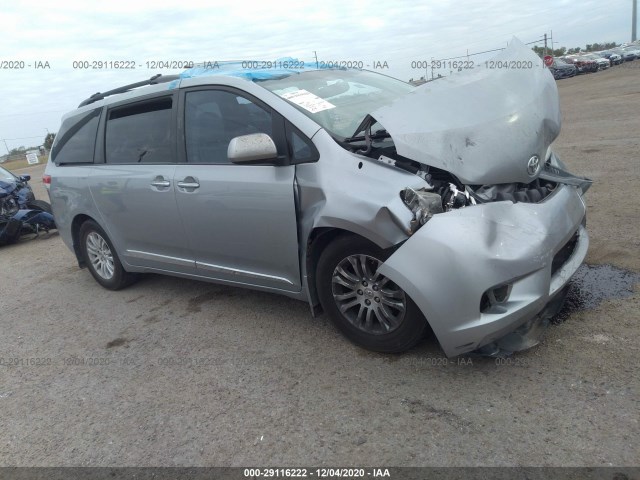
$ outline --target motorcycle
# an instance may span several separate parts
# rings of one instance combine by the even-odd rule
[[[41,231],[48,232],[56,227],[50,204],[45,201],[36,199],[29,184],[30,175],[17,176],[0,166],[0,246],[14,243],[23,235],[33,233],[39,235]]]

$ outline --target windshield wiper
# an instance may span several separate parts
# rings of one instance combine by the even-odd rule
[[[371,115],[367,114],[357,128],[352,136],[344,138],[340,143],[347,144],[364,141],[365,142],[364,149],[357,150],[356,153],[367,155],[372,151],[372,141],[386,138],[390,138],[390,134],[384,129],[380,129],[373,133],[371,131],[371,127],[377,122]],[[364,132],[364,135],[358,135],[359,132]]]
[[[358,126],[351,137],[347,137],[342,141],[345,143],[351,143],[361,141],[366,141],[387,138],[391,135],[384,129],[378,129],[375,133],[371,133],[371,127],[377,122],[371,115],[367,114]],[[364,135],[359,135],[357,134],[364,131]]]
[[[365,131],[372,125],[374,121],[373,117],[370,116],[372,115],[367,114],[358,126],[351,137],[347,137],[346,141],[351,138],[356,138],[358,133]]]
[[[374,133],[369,135],[368,138],[372,140],[378,139],[389,138],[390,134],[386,130],[382,129],[377,131]],[[366,140],[368,135],[358,136],[348,137],[343,140],[343,142],[348,143],[352,143]]]

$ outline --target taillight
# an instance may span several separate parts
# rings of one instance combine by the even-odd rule
[[[49,175],[44,175],[43,174],[42,181],[45,185],[50,185],[51,183],[51,176]]]

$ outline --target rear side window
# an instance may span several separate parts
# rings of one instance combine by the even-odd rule
[[[117,164],[148,163],[173,163],[174,157],[172,126],[172,97],[165,97],[109,110],[106,126],[105,144],[106,162]]]
[[[62,124],[52,148],[51,159],[56,165],[88,163],[93,163],[96,138],[101,109],[99,108],[86,114],[69,118],[65,120]]]

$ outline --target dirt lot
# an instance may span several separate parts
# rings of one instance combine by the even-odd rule
[[[400,357],[374,354],[350,345],[323,317],[313,320],[305,303],[268,294],[151,275],[128,289],[115,293],[102,289],[87,272],[79,270],[72,255],[55,234],[0,249],[1,294],[0,345],[0,465],[132,466],[365,465],[378,466],[467,465],[630,466],[639,464],[638,348],[640,289],[625,299],[610,298],[590,309],[573,311],[563,323],[551,327],[541,345],[504,362],[481,358],[446,360],[433,339]],[[640,170],[639,166],[640,62],[559,82],[564,124],[556,149],[572,171],[595,179],[587,196],[592,243],[587,262],[640,271]],[[591,294],[607,296],[625,288],[596,276]],[[43,167],[29,169],[37,180]]]

